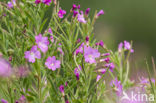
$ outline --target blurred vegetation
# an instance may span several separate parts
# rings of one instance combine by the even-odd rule
[[[155,56],[156,58],[156,45],[155,47],[156,41],[156,11],[155,13],[156,7],[156,0],[62,0],[61,3],[61,7],[66,10],[69,11],[72,6],[73,3],[78,4],[80,4],[82,9],[84,10],[87,8],[91,8],[90,16],[91,15],[93,15],[95,10],[99,10],[102,9],[105,11],[105,15],[99,18],[95,26],[95,28],[96,38],[105,40],[104,42],[112,49],[117,46],[119,42],[120,42],[124,40],[133,40],[135,49],[135,51],[139,56],[140,57],[145,58],[145,54],[148,57]],[[110,47],[113,45],[114,47]]]

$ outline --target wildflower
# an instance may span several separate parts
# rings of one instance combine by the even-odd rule
[[[37,46],[36,45],[32,47],[30,51],[26,51],[25,54],[25,58],[29,60],[27,61],[34,63],[36,58],[38,59],[42,58],[41,57],[40,51],[37,50]]]
[[[60,9],[58,13],[59,18],[63,18],[66,13],[66,11],[61,9]]]
[[[41,0],[35,0],[35,4],[37,4],[41,3]]]
[[[99,62],[104,62],[109,63],[110,62],[110,58],[108,57],[104,59],[99,60],[101,61]]]
[[[104,46],[104,42],[101,40],[99,43],[99,44],[102,48]]]
[[[64,53],[61,47],[58,47],[57,49],[63,56],[64,54]]]
[[[76,8],[77,10],[77,6],[74,4],[73,3],[72,10],[73,12]]]
[[[118,46],[118,52],[121,53],[123,47],[123,43],[121,42]]]
[[[67,101],[66,99],[66,103],[69,103],[68,99]]]
[[[12,71],[11,64],[10,66],[9,62],[2,58],[0,58],[0,77],[9,77],[11,75]]]
[[[113,71],[115,67],[116,66],[112,63],[107,63],[109,64],[105,64],[105,67],[109,68],[109,69],[112,73]]]
[[[76,17],[77,16],[79,12],[74,10],[73,13],[73,17]]]
[[[7,5],[9,8],[13,8],[14,6],[15,4],[16,6],[16,0],[11,0],[13,1],[9,1]]]
[[[76,43],[80,43],[81,41],[79,37],[76,42]]]
[[[81,66],[78,67],[80,68],[75,68],[74,71],[75,77],[76,75],[77,80],[79,80],[80,72],[81,69],[82,71]]]
[[[89,36],[86,37],[86,42],[90,41],[89,40]]]
[[[23,95],[19,98],[20,99],[15,102],[17,103],[25,103],[26,101],[26,97]]]
[[[141,79],[140,77],[140,83],[143,89],[144,90],[149,84],[150,86],[150,82],[148,78],[146,78],[142,77]],[[153,78],[151,78],[151,82],[155,85],[155,79]]]
[[[77,9],[80,9],[80,5],[79,6],[78,4]]]
[[[42,2],[47,5],[49,6],[51,2],[51,0],[43,0]]]
[[[40,35],[35,36],[35,39],[38,46],[41,50],[44,54],[48,49],[49,41],[48,42],[48,37],[43,37],[42,34],[38,34]]]
[[[52,36],[50,36],[50,40],[53,44],[54,40],[54,37]]]
[[[76,55],[80,54],[79,53],[83,54],[83,50],[84,44],[83,42],[79,47],[80,48],[76,49],[75,53],[76,51]]]
[[[82,23],[86,23],[87,22],[84,17],[83,12],[82,10],[80,15],[80,12],[77,17],[77,20]]]
[[[62,94],[64,94],[64,86],[62,85],[60,85],[59,89]]]
[[[99,75],[97,75],[96,82],[98,82],[101,78],[101,76]]]
[[[54,71],[58,68],[60,68],[60,64],[62,63],[58,60],[57,61],[55,56],[51,57],[49,56],[46,61],[45,64],[48,68],[48,69],[52,69],[50,70]]]
[[[106,70],[107,69],[101,68],[103,69],[100,69],[97,71],[103,74],[105,74]]]
[[[68,86],[68,82],[65,82],[65,86]]]
[[[103,12],[105,11],[101,10],[97,13],[96,18],[97,18],[102,15],[105,13]]]
[[[95,59],[101,56],[100,55],[100,54],[97,49],[94,49],[89,46],[87,47],[88,46],[84,46],[84,54],[85,62],[87,62],[91,64],[94,63],[96,63],[96,60]]]
[[[1,103],[7,103],[9,102],[3,99],[1,99]]]
[[[51,27],[50,29],[49,27],[48,32],[51,34],[53,34]]]
[[[90,8],[87,8],[85,12],[85,15],[88,15],[90,11]]]
[[[110,87],[113,87],[116,92],[117,96],[121,96],[123,91],[123,88],[120,80],[119,82],[116,77],[115,80],[112,81],[110,85],[112,86]]]

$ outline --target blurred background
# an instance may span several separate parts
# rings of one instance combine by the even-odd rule
[[[151,56],[154,56],[156,60],[156,10],[156,0],[60,0],[61,4],[60,2],[62,8],[67,10],[68,12],[71,8],[73,3],[81,5],[81,9],[85,10],[87,8],[91,8],[90,16],[94,16],[93,15],[96,10],[104,9],[105,14],[102,16],[96,21],[95,28],[94,32],[95,32],[96,39],[100,40],[103,39],[105,44],[111,49],[114,51],[117,50],[117,47],[120,42],[125,40],[129,41],[133,41],[135,53],[133,54],[135,58],[139,62],[145,63],[146,62],[142,59],[149,58],[151,61]]]

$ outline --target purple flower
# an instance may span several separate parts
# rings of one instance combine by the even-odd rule
[[[80,9],[80,5],[79,6],[78,4],[77,9]]]
[[[90,41],[89,40],[89,36],[86,37],[86,42]]]
[[[80,15],[80,12],[77,17],[77,20],[82,23],[86,23],[87,22],[84,17],[83,12],[82,10]]]
[[[65,82],[65,86],[68,86],[68,82]]]
[[[59,18],[63,18],[66,13],[66,11],[61,9],[60,9],[58,13]]]
[[[105,74],[105,73],[107,70],[103,68],[101,69],[98,70],[98,71],[103,74]]]
[[[101,10],[97,13],[96,18],[97,18],[101,15],[105,14],[104,13],[104,12],[105,11]]]
[[[85,62],[87,62],[91,64],[96,63],[96,60],[95,59],[100,57],[100,54],[97,49],[94,49],[89,46],[87,47],[88,46],[84,46],[84,54]]]
[[[101,40],[99,43],[99,44],[102,48],[104,46],[104,42]]]
[[[60,85],[59,89],[61,93],[64,93],[64,86],[62,85]]]
[[[76,75],[77,80],[79,80],[80,72],[80,70],[82,70],[80,65],[79,64],[79,68],[75,68],[74,71],[75,77]]]
[[[77,16],[79,12],[74,10],[73,13],[73,17],[76,17]]]
[[[51,34],[53,34],[51,27],[50,29],[49,27],[48,32]]]
[[[64,54],[64,53],[61,47],[58,47],[57,49],[63,56]]]
[[[32,47],[30,51],[26,51],[25,54],[25,58],[29,60],[27,61],[34,63],[35,62],[35,58],[40,59],[41,57],[40,51],[37,50],[37,46],[36,45]]]
[[[15,4],[16,6],[16,0],[11,0],[13,1],[9,1],[7,5],[9,8],[13,8],[14,6]]]
[[[50,5],[51,1],[52,0],[42,0],[43,3],[47,5]]]
[[[68,99],[67,101],[66,99],[66,103],[69,103]]]
[[[74,3],[72,7],[72,11],[76,9],[77,9],[77,7]]]
[[[87,8],[85,12],[85,15],[88,15],[90,11],[90,8]]]
[[[105,53],[100,56],[109,56],[111,54],[109,53]]]
[[[35,4],[37,4],[41,3],[41,0],[35,0]]]
[[[54,37],[52,36],[50,36],[50,40],[53,44],[54,40]]]
[[[98,82],[101,78],[101,76],[99,75],[97,75],[96,82]]]
[[[83,54],[83,50],[84,44],[83,42],[79,47],[80,48],[76,49],[75,53],[76,51],[76,55],[80,54],[79,53]]]
[[[79,37],[76,42],[76,43],[80,43],[81,41]]]
[[[41,50],[44,54],[48,49],[49,41],[48,42],[48,37],[43,37],[42,34],[38,34],[40,35],[35,36],[35,39],[38,46]]]
[[[45,64],[48,68],[48,69],[52,69],[50,70],[54,71],[58,68],[60,68],[60,64],[61,64],[60,60],[56,60],[56,57],[55,56],[51,57],[49,56],[46,61]]]
[[[0,77],[8,77],[12,74],[12,70],[11,66],[9,62],[2,58],[0,58]]]
[[[123,47],[123,43],[121,42],[118,46],[118,52],[121,53]]]
[[[124,42],[124,49],[126,50],[130,50],[131,48],[131,46],[129,42],[125,41]]]
[[[110,85],[112,86],[110,87],[113,87],[116,92],[117,96],[121,96],[123,91],[123,88],[120,80],[119,82],[116,77],[115,80],[112,81]]]
[[[104,62],[109,63],[110,62],[110,58],[108,57],[104,59],[99,60],[101,61],[99,62]]]
[[[1,103],[7,103],[9,102],[3,99],[1,99]]]
[[[115,67],[114,63],[109,63],[104,65],[106,66],[104,67],[109,68],[109,69],[112,73]]]

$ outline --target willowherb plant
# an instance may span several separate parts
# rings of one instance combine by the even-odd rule
[[[94,35],[93,30],[95,21],[105,12],[102,10],[95,12],[93,19],[89,17],[90,8],[88,8],[83,12],[80,7],[80,5],[73,5],[69,13],[59,6],[59,2],[56,0],[13,0],[9,1],[0,2],[0,53],[0,98],[2,103],[130,103],[133,101],[129,99],[121,99],[125,92],[132,88],[139,89],[143,93],[155,93],[155,79],[149,79],[141,77],[141,82],[137,84],[129,79],[129,55],[135,51],[132,48],[132,43],[125,41],[119,44],[118,51],[114,52],[108,49],[102,40],[98,42],[94,39]],[[154,96],[145,101],[152,101],[155,97]],[[105,79],[109,77],[109,81]],[[137,103],[143,103],[141,102],[134,102]]]

